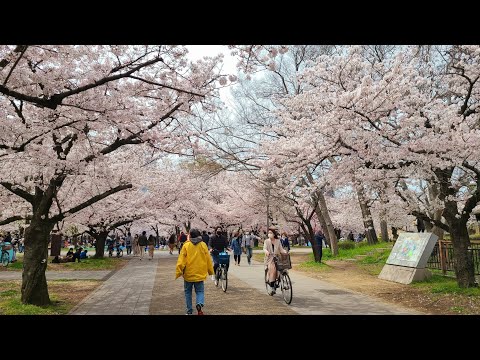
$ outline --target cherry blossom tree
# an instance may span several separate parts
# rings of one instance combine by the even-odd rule
[[[55,223],[111,195],[132,187],[130,182],[119,179],[109,186],[101,181],[116,152],[140,144],[160,149],[178,145],[185,141],[185,135],[175,132],[194,104],[199,104],[206,112],[215,109],[211,99],[216,93],[216,80],[222,79],[218,73],[220,57],[203,59],[193,63],[188,62],[186,49],[181,46],[4,46],[0,48],[0,108],[5,120],[1,125],[0,147],[3,169],[0,180],[2,188],[31,204],[31,221],[25,232],[25,252],[21,302],[38,305],[49,304],[49,299],[45,276],[48,236]],[[59,207],[61,194],[82,181],[91,176],[97,180],[97,190],[71,207]]]
[[[480,50],[478,46],[453,46],[438,49],[438,59],[429,63],[419,61],[412,48],[406,48],[390,60],[373,64],[366,62],[358,47],[352,47],[345,55],[319,57],[316,65],[305,72],[304,78],[313,88],[285,102],[285,110],[281,116],[291,130],[295,123],[312,124],[309,130],[320,135],[314,143],[316,160],[331,157],[341,158],[342,167],[364,183],[374,182],[378,170],[387,170],[390,179],[397,178],[394,188],[397,194],[407,205],[409,213],[450,232],[455,252],[456,272],[459,285],[465,287],[474,286],[473,265],[468,252],[469,239],[466,225],[474,208],[479,201],[478,138],[478,89]],[[415,195],[413,181],[426,181],[439,188],[437,199],[421,207]],[[432,218],[426,210],[427,205],[431,213],[441,209],[444,221]]]

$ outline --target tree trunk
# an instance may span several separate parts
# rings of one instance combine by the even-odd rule
[[[431,230],[432,233],[436,235],[437,235],[439,240],[443,240],[444,234],[444,230],[437,226],[433,226],[433,227]],[[443,210],[436,210],[434,216],[434,220],[441,221]],[[426,224],[429,222],[425,222]]]
[[[184,223],[185,228],[187,235],[190,231],[191,223],[190,221],[186,221],[188,222]]]
[[[32,220],[32,223],[25,230],[25,234],[24,241],[25,247],[23,269],[22,275],[21,300],[23,304],[30,304],[40,306],[44,306],[50,304],[47,284],[45,272],[47,267],[48,259],[48,249],[49,235],[55,224],[36,220]]]
[[[452,243],[454,251],[454,266],[458,285],[462,288],[475,287],[475,281],[473,261],[471,252],[467,251],[470,244],[468,230],[465,222],[459,221],[455,221],[449,224]]]
[[[105,244],[108,233],[108,231],[102,231],[102,232],[95,234],[94,237],[96,241],[94,258],[103,258],[104,256],[105,248]]]
[[[333,224],[330,217],[325,198],[322,192],[318,190],[317,194],[318,198],[318,206],[320,209],[326,224],[327,231],[329,235],[330,245],[332,256],[338,256],[338,240],[336,236]]]
[[[389,240],[388,232],[388,228],[386,220],[382,220],[380,221],[380,225],[381,231],[382,241],[388,242]]]
[[[429,203],[434,201],[435,199],[439,198],[440,192],[439,186],[435,183],[429,182],[428,188],[428,193]],[[427,232],[431,232],[438,236],[439,240],[443,240],[444,230],[432,224],[427,221],[424,221],[425,227]],[[440,221],[443,213],[443,209],[435,210],[433,214],[429,212],[429,216],[435,220]],[[444,201],[443,200],[443,195],[440,200]]]
[[[359,202],[362,214],[363,221],[368,243],[371,244],[376,244],[378,241],[374,227],[372,216],[368,205],[365,199],[363,186],[359,184],[356,188]]]
[[[330,236],[327,230],[327,227],[326,222],[324,218],[318,205],[317,206],[315,209],[315,212],[316,214],[325,237],[325,243],[331,248]]]
[[[321,248],[319,249],[315,238],[313,229],[310,221],[302,219],[302,220],[304,224],[301,225],[303,231],[306,239],[307,240],[312,244],[312,249],[314,256],[315,263],[316,262],[321,262],[322,253],[322,249]]]
[[[434,227],[430,222],[426,221],[424,221],[425,231],[426,232],[431,233]],[[431,214],[429,213],[426,214],[430,217],[431,217]]]

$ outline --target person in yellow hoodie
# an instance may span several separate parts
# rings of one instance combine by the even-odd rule
[[[203,315],[202,309],[205,303],[204,288],[204,281],[208,275],[214,275],[212,260],[207,245],[202,240],[200,231],[196,229],[191,229],[187,240],[183,245],[179,254],[176,266],[176,279],[183,275],[184,281],[184,290],[186,303],[187,315],[192,315],[193,311],[192,306],[192,287],[195,286],[196,300],[196,308],[199,315]]]

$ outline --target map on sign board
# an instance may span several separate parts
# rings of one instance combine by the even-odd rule
[[[418,268],[424,268],[433,249],[438,238],[436,235],[429,233],[405,233],[400,234],[394,246],[386,263],[389,264],[404,266]]]

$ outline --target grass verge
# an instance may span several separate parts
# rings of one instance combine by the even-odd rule
[[[26,305],[21,303],[21,281],[0,281],[0,314],[5,315],[62,315],[66,314],[77,304],[99,286],[101,282],[97,280],[73,280],[71,281],[59,280],[48,281],[48,286],[51,304],[43,307],[32,305]]]
[[[126,259],[120,258],[111,258],[107,257],[102,259],[95,259],[91,258],[87,259],[82,259],[80,263],[77,262],[56,264],[52,264],[51,261],[54,257],[49,257],[47,267],[47,271],[76,271],[81,270],[85,271],[106,270],[112,270],[117,269],[123,267],[126,263]],[[0,271],[22,271],[23,265],[23,256],[17,258],[17,262],[11,263],[6,267],[0,266]]]

